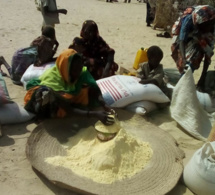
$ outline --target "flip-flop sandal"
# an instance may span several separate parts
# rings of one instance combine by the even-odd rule
[[[158,37],[164,37],[164,34],[162,33],[160,33],[155,35]]]
[[[0,74],[3,76],[7,76],[7,74],[1,70],[0,69]]]
[[[166,32],[164,32],[164,37],[167,38],[171,38],[171,37],[170,33]]]
[[[171,38],[171,35],[167,32],[162,33],[156,34],[157,37],[160,37]]]

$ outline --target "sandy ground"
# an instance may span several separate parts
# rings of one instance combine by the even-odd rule
[[[106,3],[105,0],[62,0],[57,2],[59,8],[66,8],[69,14],[60,16],[61,24],[56,25],[56,35],[60,44],[57,55],[64,50],[72,41],[74,37],[79,35],[82,24],[86,19],[92,19],[98,23],[100,34],[116,52],[115,56],[115,60],[120,66],[131,69],[137,50],[141,47],[148,47],[152,45],[157,45],[161,47],[164,52],[164,57],[162,61],[164,68],[174,68],[175,66],[170,54],[171,39],[156,37],[156,33],[160,32],[147,27],[145,22],[146,10],[146,4],[137,2],[136,0],[132,0],[130,4],[126,4],[121,0],[117,3]],[[36,125],[32,122],[13,125],[2,125],[4,137],[0,138],[0,187],[2,195],[36,195],[71,194],[71,192],[58,188],[32,170],[32,168],[25,155],[25,147],[27,139]],[[1,22],[0,33],[0,52],[10,64],[13,53],[19,48],[28,46],[34,38],[40,35],[42,19],[41,13],[37,10],[33,0],[22,0],[16,1],[12,0],[2,1],[0,8],[0,18]],[[170,116],[168,109],[162,113],[155,113],[148,116],[148,120],[171,134],[178,141],[180,148],[184,150],[186,154],[184,161],[185,165],[195,150],[202,146],[203,142],[199,141],[184,133],[174,120]],[[10,95],[13,100],[23,106],[23,98],[25,94],[23,87],[14,85],[9,78],[5,78]],[[178,184],[170,194],[193,194],[181,184]],[[195,73],[195,79],[198,79],[201,69]]]

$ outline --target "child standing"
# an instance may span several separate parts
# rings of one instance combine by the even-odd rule
[[[163,57],[163,51],[157,46],[151,46],[147,51],[148,62],[145,62],[141,64],[139,69],[138,72],[138,77],[141,78],[140,84],[153,84],[157,86],[169,97],[171,97],[170,91],[168,89],[163,79],[164,77],[163,65],[161,64],[160,63]]]
[[[49,25],[53,26],[54,28],[55,24],[59,24],[60,23],[59,18],[59,13],[65,14],[65,15],[67,14],[67,10],[65,9],[57,9],[57,7],[56,0],[41,0],[41,11],[43,18],[43,25],[41,26]]]

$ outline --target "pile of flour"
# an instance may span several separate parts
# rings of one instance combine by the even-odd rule
[[[83,129],[79,131],[76,135],[70,138],[66,144],[62,145],[67,151],[67,156],[60,156],[50,157],[45,160],[46,162],[55,166],[61,166],[71,170],[78,175],[89,178],[96,182],[101,183],[108,184],[112,183],[117,180],[121,180],[132,176],[144,169],[144,168],[149,162],[153,154],[153,152],[149,144],[138,139],[132,135],[128,133],[123,129],[120,130],[114,139],[106,142],[102,142],[97,139],[96,131],[94,127],[90,127],[87,129]]]

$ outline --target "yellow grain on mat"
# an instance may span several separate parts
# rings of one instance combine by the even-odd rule
[[[94,127],[90,127],[87,129],[81,130],[79,133],[69,139],[67,143],[63,145],[67,151],[67,156],[60,156],[50,157],[45,160],[46,162],[55,166],[61,166],[70,169],[75,173],[80,176],[86,177],[91,179],[96,182],[101,183],[108,184],[112,183],[117,180],[121,180],[125,178],[129,178],[142,170],[149,162],[152,156],[153,152],[149,144],[138,139],[132,135],[128,133],[123,129],[121,129],[115,138],[107,142],[103,142],[99,141],[96,137],[96,133]]]

